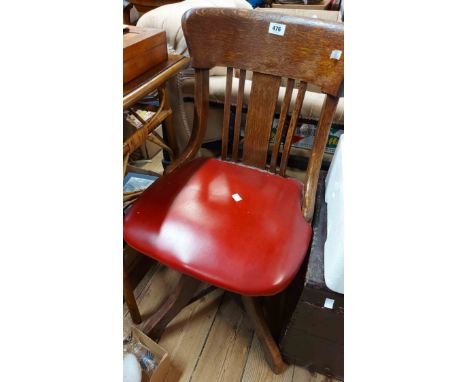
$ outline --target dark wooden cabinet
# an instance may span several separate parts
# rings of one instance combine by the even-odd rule
[[[151,10],[164,5],[181,2],[183,0],[131,0],[130,2],[133,4],[137,11],[141,14],[143,14]]]
[[[338,378],[343,380],[344,368],[344,295],[332,291],[326,287],[324,276],[324,247],[327,231],[327,217],[325,200],[325,188],[324,183],[326,172],[321,172],[317,189],[316,207],[313,224],[314,234],[302,288],[298,302],[280,340],[280,348],[285,359],[292,363],[308,369],[312,372],[317,372]]]

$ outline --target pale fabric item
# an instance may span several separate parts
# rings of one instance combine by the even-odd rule
[[[286,8],[282,9],[276,8],[256,8],[255,11],[261,12],[280,13],[289,15],[293,16],[314,18],[332,21],[341,22],[340,17],[340,12],[336,11],[317,10],[301,9],[290,9]]]
[[[159,7],[143,15],[138,21],[137,26],[162,29],[166,31],[168,51],[171,54],[179,54],[188,56],[188,52],[181,25],[181,19],[184,13],[191,8],[208,7],[224,7],[233,8],[252,9],[252,7],[246,0],[186,0],[182,2],[171,4]],[[173,117],[173,124],[175,128],[178,145],[181,150],[185,147],[191,134],[193,118],[193,104],[189,103],[185,104],[183,100],[184,96],[193,96],[193,89],[191,94],[187,94],[182,91],[182,84],[188,77],[193,85],[193,71],[189,69],[179,74],[167,83],[169,94],[169,101],[174,112]],[[208,130],[204,141],[209,142],[220,138],[220,127],[218,126],[219,116],[219,110],[212,112],[208,113]],[[226,68],[214,68],[210,70],[210,76],[217,75],[222,76],[226,76]],[[222,110],[221,112],[221,122],[222,120]]]
[[[338,293],[344,293],[344,195],[343,172],[343,153],[345,142],[343,133],[340,137],[326,180],[325,200],[327,204],[327,237],[324,248],[324,274],[326,286],[331,290]]]
[[[142,373],[140,365],[135,355],[131,353],[126,353],[123,357],[123,382],[141,382],[142,377]]]
[[[178,76],[175,81],[170,82],[169,92],[172,105],[177,105],[178,111],[174,113],[174,126],[178,126],[176,131],[179,147],[185,147],[189,139],[191,133],[193,117],[193,102],[183,102],[183,97],[188,97],[193,98],[194,84],[194,77],[187,71]],[[304,98],[303,106],[299,117],[307,119],[318,120],[319,118],[325,95],[318,93],[307,91]],[[223,120],[223,108],[210,107],[208,115],[207,130],[205,135],[204,142],[211,142],[221,139],[221,135]],[[226,76],[211,76],[209,87],[210,100],[220,104],[224,103],[226,80]],[[333,123],[344,124],[344,98],[340,98],[334,117]],[[244,91],[244,105],[248,104],[251,87],[251,81],[246,79]],[[239,79],[233,77],[232,94],[231,102],[235,103],[236,99]],[[279,114],[285,91],[285,87],[281,87],[279,92],[276,110]],[[293,92],[292,101],[297,93],[297,88]],[[291,113],[293,107],[291,102],[290,109]]]
[[[181,25],[181,18],[186,11],[193,8],[208,7],[240,8],[247,9],[252,9],[252,7],[246,0],[186,0],[182,2],[165,5],[157,8],[146,13],[137,21],[137,26],[142,27],[162,29],[166,31],[168,50],[169,54],[175,54],[188,55],[187,47]]]
[[[325,96],[324,94],[308,91],[307,91],[304,97],[304,100],[300,115],[301,118],[318,120],[319,118]],[[210,100],[215,101],[220,103],[224,103],[225,96],[226,78],[224,77],[212,77],[210,80]],[[334,117],[333,123],[344,124],[344,99],[340,98]],[[276,113],[280,112],[286,89],[285,87],[280,87],[276,108]],[[246,79],[244,89],[244,105],[246,105],[249,99],[251,88],[251,81]],[[232,102],[235,103],[239,81],[238,78],[233,78],[232,90]],[[297,94],[298,90],[294,88],[289,111],[292,112],[293,108],[293,102]],[[193,81],[192,83],[192,90],[185,86],[184,87],[184,93],[189,94],[193,94]]]

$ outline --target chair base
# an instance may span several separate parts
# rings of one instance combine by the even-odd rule
[[[141,330],[150,337],[154,339],[159,339],[168,324],[189,302],[193,302],[192,298],[197,290],[201,282],[200,281],[185,275],[182,275],[174,291],[169,296],[159,309],[143,323]]]
[[[132,286],[128,276],[127,270],[125,264],[123,266],[123,289],[124,299],[126,303],[133,323],[136,324],[141,324],[142,320],[135,298]]]
[[[275,374],[281,374],[289,367],[283,360],[278,347],[266,322],[259,298],[257,297],[242,296],[242,301],[246,311],[255,328],[255,332],[261,344],[267,361],[270,367]]]
[[[211,286],[194,295],[201,283],[200,281],[185,275],[182,275],[177,286],[158,310],[142,324],[142,331],[150,337],[154,339],[159,339],[169,322],[186,306],[197,300],[216,288]],[[260,297],[241,296],[242,304],[249,318],[254,326],[256,334],[260,341],[267,361],[270,367],[275,374],[281,374],[287,369],[288,365],[283,361],[278,347],[266,322],[260,302]]]

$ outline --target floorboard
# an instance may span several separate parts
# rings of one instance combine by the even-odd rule
[[[252,382],[256,381],[269,382],[290,382],[292,381],[294,366],[289,366],[287,370],[280,375],[274,375],[264,357],[260,342],[256,335],[254,337],[242,378],[241,382]]]
[[[234,300],[225,294],[208,337],[206,344],[201,354],[191,379],[192,382],[202,382],[206,381],[219,382],[236,382],[240,381],[245,364],[247,360],[248,352],[252,340],[253,330],[250,325],[246,322],[248,318],[245,313],[239,308]]]
[[[159,343],[169,353],[171,364],[168,374],[162,379],[166,382],[174,382],[179,381],[183,382],[190,381],[194,369],[205,344],[210,330],[217,312],[220,300],[223,293],[221,290],[216,290],[182,310],[179,314],[169,325],[163,334]]]

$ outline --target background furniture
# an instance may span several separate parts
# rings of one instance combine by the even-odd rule
[[[280,374],[286,367],[264,318],[260,297],[280,293],[292,281],[302,263],[310,241],[316,187],[325,145],[343,85],[343,25],[268,13],[261,15],[245,10],[198,8],[185,13],[182,24],[195,70],[195,120],[189,144],[167,170],[166,175],[149,187],[135,203],[124,219],[124,239],[130,246],[184,274],[178,287],[145,326],[145,331],[155,337],[191,299],[197,288],[199,280],[241,295],[242,300],[273,371]],[[304,184],[284,177],[293,134],[309,82],[326,94]],[[226,89],[222,129],[222,159],[195,158],[200,148],[207,126],[209,106],[209,69],[217,66],[227,66]],[[274,145],[270,159],[268,155],[271,128],[282,77],[287,83]],[[243,93],[247,71],[252,71],[252,84],[244,136],[240,140]],[[240,69],[238,94],[232,94],[234,69]],[[285,34],[269,33],[270,26],[276,24],[286,26]],[[234,116],[231,120],[231,98],[236,99]],[[230,122],[235,128],[233,137],[229,137]],[[296,81],[300,83],[297,93],[292,92]],[[287,137],[281,151],[280,146],[283,134]],[[285,123],[291,108],[290,124]],[[278,60],[271,60],[273,54]]]
[[[307,368],[312,372],[316,371],[320,373],[342,379],[344,375],[344,295],[334,292],[327,288],[324,275],[324,245],[327,238],[327,206],[325,202],[325,182],[326,172],[321,172],[317,190],[316,207],[313,226],[314,235],[305,274],[302,278],[302,285],[289,293],[288,298],[297,301],[294,308],[291,316],[281,334],[280,347],[282,353],[286,360],[297,365]]]
[[[184,0],[134,0],[136,1],[123,0],[123,23],[127,25],[135,25],[139,17],[147,12],[159,7],[170,4],[178,3]]]
[[[130,13],[133,6],[129,1],[125,0],[123,0],[123,24],[130,25],[131,21]]]
[[[123,81],[124,85],[134,79],[140,76],[158,64],[168,60],[166,37],[165,31],[161,29],[134,27],[136,26],[123,25]]]
[[[306,4],[302,1],[293,1],[295,0],[289,2],[284,0],[274,0],[272,4],[273,8],[296,9],[311,10],[324,10],[329,9],[332,3],[332,0],[327,0],[311,1]]]
[[[130,0],[130,1],[134,6],[139,13],[143,14],[155,8],[169,4],[177,3],[183,0]]]
[[[141,121],[144,125],[134,132],[131,136],[127,138],[123,144],[123,155],[124,159],[123,170],[124,177],[128,167],[128,162],[130,154],[144,143],[147,138],[159,124],[163,124],[163,134],[168,139],[168,144],[160,137],[156,135],[152,135],[159,145],[169,152],[172,158],[178,153],[175,141],[175,137],[171,122],[172,111],[167,99],[167,91],[165,87],[166,81],[187,65],[189,61],[187,57],[170,55],[167,59],[150,69],[131,81],[124,84],[123,91],[123,110],[133,110],[132,107],[141,99],[152,92],[158,89],[158,93],[160,105],[153,116],[147,121]],[[141,318],[133,293],[133,284],[130,279],[124,257],[123,276],[124,297],[129,309],[132,319],[134,323],[141,323]],[[128,203],[134,201],[142,192],[129,195],[124,195],[124,202]],[[137,169],[132,168],[133,172]]]
[[[126,140],[123,145],[123,155],[127,156],[143,143],[147,137],[159,124],[163,125],[164,136],[166,136],[168,141],[168,146],[163,148],[171,151],[171,155],[177,155],[178,151],[172,126],[172,111],[169,105],[167,91],[164,84],[173,76],[187,65],[190,60],[186,57],[175,55],[170,55],[167,60],[157,65],[138,77],[124,85],[123,92],[123,109],[129,109],[141,99],[157,89],[160,99],[160,106],[152,118],[148,121],[144,121],[144,126],[136,131],[133,135]]]

